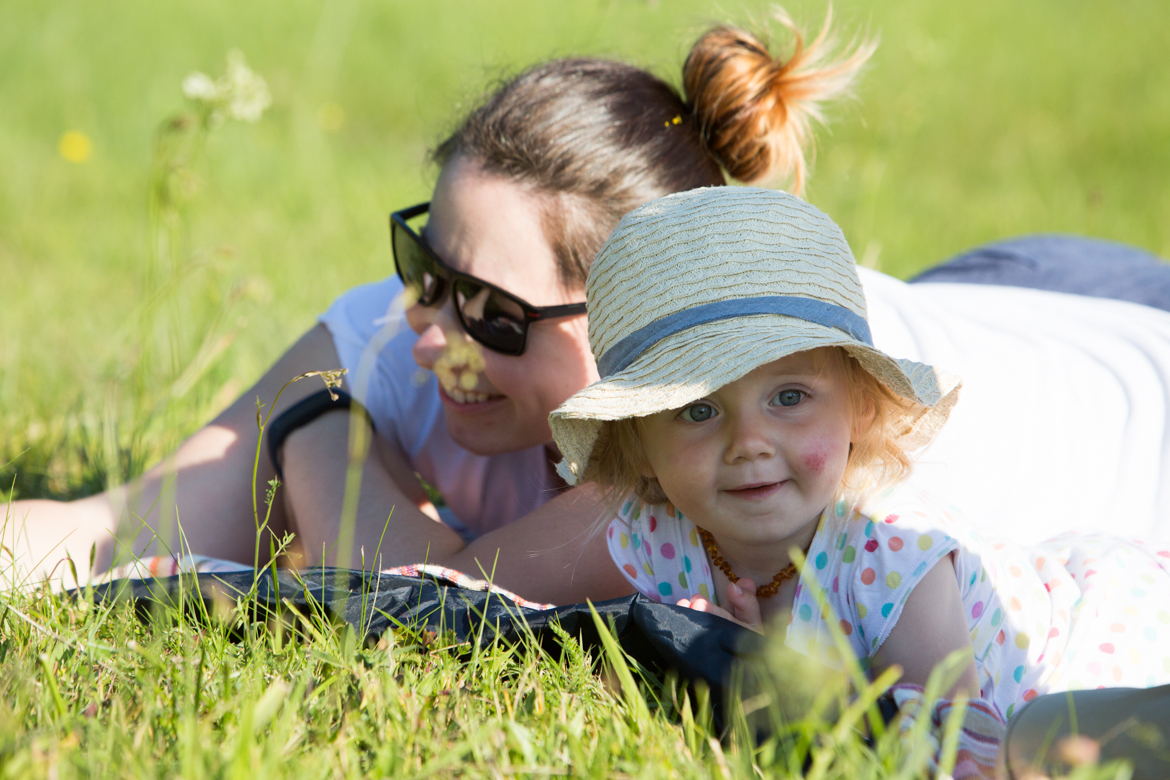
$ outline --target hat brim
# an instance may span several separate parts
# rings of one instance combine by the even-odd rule
[[[796,353],[824,347],[840,347],[857,359],[861,366],[910,405],[912,411],[905,422],[901,442],[908,451],[924,444],[941,428],[956,400],[961,383],[954,377],[923,363],[893,358],[839,330],[785,315],[766,314],[733,318],[678,332],[652,346],[625,370],[596,382],[575,394],[549,415],[550,426],[564,459],[557,471],[571,484],[580,483],[603,422],[645,416],[685,406],[742,377],[758,367]]]

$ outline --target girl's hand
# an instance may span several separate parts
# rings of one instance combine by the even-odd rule
[[[750,579],[741,578],[738,583],[729,583],[727,593],[730,611],[724,609],[702,597],[691,599],[682,599],[677,602],[678,606],[686,607],[710,614],[714,614],[756,631],[760,632],[762,628],[762,621],[759,602],[755,594],[756,586]]]

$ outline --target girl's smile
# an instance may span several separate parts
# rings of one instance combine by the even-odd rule
[[[726,492],[733,497],[749,500],[759,500],[771,496],[787,482],[780,482],[749,484],[736,488],[727,489]]]
[[[640,421],[641,436],[649,471],[679,510],[715,536],[722,554],[737,564],[736,573],[765,581],[789,560],[788,550],[794,546],[804,549],[815,532],[817,520],[838,489],[848,461],[852,427],[852,416],[845,363],[829,349],[798,353],[760,367],[689,406],[653,415]]]

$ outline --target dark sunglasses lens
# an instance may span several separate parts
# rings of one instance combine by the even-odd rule
[[[395,223],[392,236],[394,253],[398,274],[405,284],[417,297],[418,303],[424,306],[431,306],[442,292],[442,279],[438,274],[437,267],[416,236],[410,231]]]
[[[456,307],[462,322],[469,335],[489,348],[506,354],[519,355],[524,349],[527,324],[523,309],[516,301],[497,291],[466,279],[458,279],[454,285]]]

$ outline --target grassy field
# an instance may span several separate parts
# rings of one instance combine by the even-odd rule
[[[298,622],[299,634],[254,628],[250,622],[195,626],[168,611],[141,625],[127,605],[97,607],[35,596],[0,610],[0,776],[7,778],[141,777],[230,778],[485,777],[665,778],[800,777],[804,766],[810,780],[926,777],[930,748],[917,728],[905,739],[891,728],[868,747],[857,734],[868,712],[865,705],[849,707],[837,678],[767,658],[760,668],[776,672],[745,707],[733,709],[726,731],[712,727],[712,704],[705,688],[690,689],[632,668],[618,650],[601,652],[596,663],[567,635],[555,656],[532,642],[514,646],[457,644],[449,636],[402,628],[370,644],[314,618]],[[1080,780],[1128,779],[1128,768],[1118,765],[1078,767]],[[756,730],[763,723],[774,724],[770,733]],[[783,686],[784,706],[774,692]]]
[[[425,199],[435,175],[424,154],[494,80],[542,58],[585,53],[630,60],[676,82],[689,43],[712,21],[752,22],[767,18],[767,4],[734,0],[630,0],[409,3],[332,0],[35,2],[6,4],[0,26],[0,496],[80,496],[138,472],[234,398],[344,289],[392,273],[385,218],[390,210]],[[84,611],[46,596],[0,605],[0,776],[174,776],[424,774],[510,775],[525,767],[590,776],[737,775],[788,773],[793,767],[733,742],[722,747],[670,706],[645,711],[601,686],[596,676],[525,652],[496,648],[472,663],[450,650],[395,637],[391,653],[355,648],[333,633],[293,646],[263,634],[239,644],[177,624],[147,629],[122,612]],[[879,35],[882,43],[853,103],[840,107],[821,139],[808,198],[840,221],[858,257],[903,277],[974,243],[1027,232],[1066,231],[1123,240],[1170,257],[1170,18],[1161,0],[988,2],[955,6],[916,0],[835,3],[835,18],[844,34]],[[227,122],[201,146],[158,151],[159,127],[192,107],[179,86],[192,70],[217,76],[233,48],[268,82],[274,103],[258,123]],[[853,746],[824,776],[893,777],[922,766]],[[823,19],[825,3],[802,0],[787,8],[810,29]],[[161,174],[174,198],[161,203],[156,186]]]

